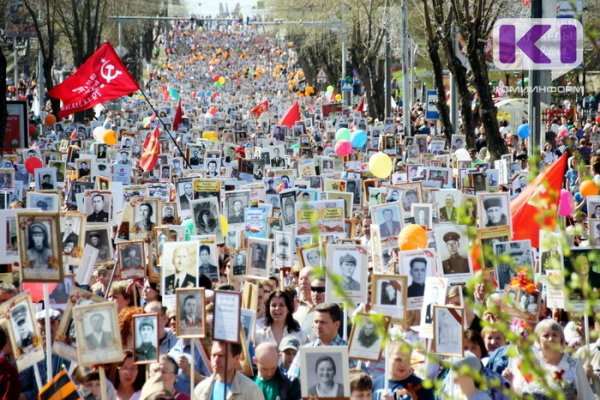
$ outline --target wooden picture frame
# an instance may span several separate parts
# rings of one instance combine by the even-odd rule
[[[241,323],[241,293],[237,292],[220,290],[214,290],[214,297],[213,328],[213,340],[218,340],[228,342],[239,343],[240,339]]]
[[[402,324],[405,320],[407,308],[407,295],[408,279],[406,275],[390,274],[373,274],[371,277],[371,296],[370,301],[373,311],[377,313],[390,316],[392,323]]]
[[[58,239],[60,233],[59,216],[58,212],[44,212],[22,211],[17,213],[17,234],[19,246],[19,251],[21,267],[21,282],[60,282],[63,280],[62,245]]]
[[[349,358],[353,359],[378,362],[381,358],[381,354],[385,344],[385,339],[379,335],[386,333],[391,323],[391,318],[388,316],[364,313],[358,313],[355,317],[355,323],[353,324],[349,339],[348,350]]]
[[[120,332],[117,321],[117,305],[113,302],[103,302],[103,303],[83,305],[73,308],[73,317],[77,338],[79,338],[77,346],[78,360],[78,364],[85,367],[90,367],[94,365],[121,362],[123,358],[123,352]],[[94,335],[94,332],[98,332],[99,341]]]

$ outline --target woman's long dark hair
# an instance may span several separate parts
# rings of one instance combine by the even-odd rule
[[[285,323],[289,332],[296,332],[301,330],[300,326],[298,322],[293,318],[293,306],[292,301],[285,291],[277,290],[270,294],[265,302],[265,326],[271,326],[273,323],[273,319],[270,313],[270,303],[273,298],[283,298],[288,312]]]
[[[123,351],[124,356],[122,361],[113,365],[112,369],[112,373],[110,375],[110,379],[114,386],[116,391],[119,387],[120,383],[119,368],[124,365],[125,361],[129,358],[134,359],[134,354],[132,350],[127,349]],[[139,364],[135,366],[139,369],[135,380],[133,383],[133,387],[134,391],[140,391],[146,380],[145,371],[145,366]]]

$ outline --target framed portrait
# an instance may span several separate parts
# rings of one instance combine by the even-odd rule
[[[274,236],[274,248],[275,256],[274,260],[276,268],[281,269],[290,269],[294,264],[294,255],[295,253],[293,237],[294,236],[293,232],[289,231],[275,231]]]
[[[452,176],[451,173],[451,169],[447,168],[435,167],[428,167],[428,181],[436,181],[443,182],[442,187],[449,183]]]
[[[112,215],[113,205],[112,192],[108,191],[90,190],[86,190],[84,193],[84,211],[87,215],[86,220],[88,224],[104,224],[112,222]]]
[[[96,261],[97,264],[109,263],[113,261],[114,254],[111,240],[112,234],[112,227],[108,225],[100,226],[99,224],[94,226],[87,226],[86,228],[84,245],[89,245],[95,248],[99,251]]]
[[[59,226],[59,217],[58,213],[52,212],[41,212],[24,211],[17,213],[18,227],[17,234],[19,246],[21,269],[21,282],[61,282],[63,279],[62,256],[62,248],[57,239],[60,233]]]
[[[434,329],[433,325],[434,315],[434,307],[437,305],[444,305],[446,301],[446,292],[449,284],[448,279],[439,277],[426,277],[425,294],[423,300],[423,304],[420,315],[420,338],[434,339]]]
[[[162,269],[162,281],[161,287],[163,296],[174,296],[176,293],[176,289],[198,287],[199,251],[199,241],[186,241],[184,242],[165,242],[163,246],[163,252],[160,261]]]
[[[130,231],[133,237],[140,238],[144,238],[152,234],[154,228],[157,224],[157,220],[159,212],[159,200],[155,198],[140,198],[129,201],[133,209],[133,219]]]
[[[384,241],[387,239],[393,239],[397,237],[401,230],[404,222],[401,207],[401,203],[399,202],[387,203],[376,206],[370,206],[373,223],[380,226],[381,239]]]
[[[509,193],[504,192],[503,193],[481,194],[478,195],[479,226],[482,228],[500,226],[510,226],[510,215],[509,208],[510,206]]]
[[[283,222],[282,218],[278,217],[268,217],[267,220],[267,238],[270,239],[274,239],[275,232],[279,231],[283,231]]]
[[[533,255],[531,249],[531,242],[528,240],[521,240],[517,241],[505,241],[494,243],[492,248],[495,259],[494,265],[496,274],[495,275],[499,291],[503,291],[505,286],[510,284],[511,279],[515,277],[519,271],[524,270],[528,271],[529,276],[533,279]]]
[[[600,274],[593,266],[598,264],[598,255],[589,248],[571,247],[569,256],[564,257],[565,286],[572,289],[568,292],[567,303],[567,309],[575,311],[584,311],[586,303],[594,302],[600,289]],[[523,311],[526,308],[522,307]]]
[[[16,296],[3,304],[1,309],[0,314],[6,318],[5,327],[9,337],[18,371],[22,371],[40,361],[45,359],[45,353],[41,336],[38,330],[38,326],[34,317],[33,306],[30,297],[26,292]]]
[[[248,341],[254,341],[254,337],[256,322],[256,310],[252,309],[248,309],[242,308],[241,311],[241,318],[242,328],[244,331],[244,335]]]
[[[176,296],[177,311],[176,316],[176,331],[177,337],[196,337],[201,338],[205,337],[205,327],[206,323],[205,306],[205,293],[204,288],[190,288],[188,289],[176,289]]]
[[[56,182],[57,182],[56,178],[57,172],[55,168],[37,168],[34,173],[36,188],[36,190],[56,190]]]
[[[205,276],[214,282],[218,280],[219,276],[218,261],[219,256],[217,247],[214,236],[212,236],[212,240],[201,240],[199,250],[199,264],[198,273]]]
[[[420,225],[426,227],[427,230],[431,230],[433,223],[433,213],[432,204],[418,203],[411,203],[411,214],[413,218],[415,224]]]
[[[118,259],[118,263],[121,279],[142,279],[145,277],[146,265],[146,260],[143,241],[130,241],[124,242],[117,243],[116,248]]]
[[[179,219],[177,213],[177,207],[176,202],[161,202],[158,206],[159,215],[158,220],[160,221],[159,225],[166,225],[175,224]]]
[[[194,200],[193,182],[193,178],[182,178],[177,180],[175,185],[176,187],[177,194],[176,198],[180,213],[182,216],[186,216],[191,215],[191,211],[190,204],[192,200]]]
[[[75,326],[76,335],[78,339],[77,344],[78,364],[85,367],[89,367],[99,364],[104,364],[122,361],[123,358],[121,337],[119,327],[117,321],[117,305],[113,302],[105,302],[97,304],[90,304],[73,307],[73,319]]]
[[[397,254],[399,259],[397,273],[403,275],[407,276],[407,310],[421,310],[423,299],[425,292],[425,284],[427,276],[434,276],[436,272],[436,257],[433,251],[428,249],[424,250],[401,251]]]
[[[451,151],[453,154],[456,150],[460,149],[465,148],[466,144],[466,139],[465,135],[453,134],[451,138]]]
[[[539,262],[537,272],[545,276],[547,270],[563,270],[564,266],[564,254],[563,247],[565,239],[561,233],[553,232],[545,230],[540,230],[540,235]]]
[[[600,248],[600,219],[588,219],[588,238],[589,246],[593,248]]]
[[[329,273],[341,278],[339,284],[338,288],[344,291],[344,295],[357,303],[361,302],[365,303],[367,299],[367,289],[368,261],[367,250],[365,246],[335,244],[327,246],[326,263]],[[344,297],[338,294],[331,279],[326,279],[326,302],[340,303],[344,302]]]
[[[439,269],[444,277],[449,278],[453,284],[464,284],[468,278],[472,276],[472,268],[470,259],[467,251],[469,244],[467,232],[465,227],[461,225],[451,224],[444,224],[434,227],[433,231],[440,264]]]
[[[284,191],[279,194],[280,198],[281,210],[282,219],[285,226],[287,226],[295,224],[295,211],[296,195],[296,191],[292,189]]]
[[[381,315],[362,313],[357,313],[349,339],[348,352],[349,358],[376,362],[380,360],[384,345],[384,335],[387,331],[391,322],[390,317]]]
[[[300,362],[302,373],[300,378],[301,382],[301,394],[304,399],[310,396],[322,398],[333,397],[337,398],[346,397],[350,398],[348,348],[345,346],[319,346],[317,347],[300,347],[299,352]]]
[[[437,206],[437,215],[440,223],[454,223],[458,222],[459,212],[458,207],[461,203],[461,193],[455,189],[443,189],[434,191],[434,201]]]
[[[11,189],[15,187],[15,172],[14,168],[4,168],[0,169],[0,190],[4,190]]]
[[[464,310],[462,307],[439,305],[433,307],[434,316],[433,320],[434,328],[434,340],[433,347],[435,353],[440,355],[462,357],[464,356],[464,346],[463,342],[464,338],[463,330]]]
[[[271,254],[272,250],[272,240],[257,238],[252,237],[248,239],[247,244],[248,248],[247,255],[247,275],[254,277],[257,279],[269,279]]]
[[[239,248],[232,253],[231,270],[232,268],[232,281],[238,281],[243,280],[247,274],[247,248]]]
[[[4,210],[0,210],[0,264],[11,264],[20,261],[18,242],[18,226],[16,214],[16,211],[12,209],[8,209]]]
[[[83,250],[85,243],[86,215],[82,213],[73,211],[60,213],[60,235],[62,239],[63,262],[72,265],[78,265],[83,255]]]
[[[321,255],[322,252],[318,243],[313,243],[297,247],[296,246],[296,251],[299,257],[300,262],[302,267],[320,267],[324,265],[323,258]]]
[[[241,230],[237,230],[229,229],[224,239],[225,243],[225,247],[226,247],[231,250],[233,249],[237,249],[242,246],[241,245],[242,236],[242,232]]]
[[[147,314],[141,314],[133,315],[134,341],[134,360],[135,364],[149,364],[154,362],[158,362],[159,354],[158,321],[158,313],[149,313]]]
[[[219,214],[219,207],[218,200],[213,197],[201,199],[193,200],[190,202],[196,234],[201,235],[215,235],[217,238],[217,243],[223,243],[223,238]]]
[[[371,277],[371,297],[370,301],[372,306],[372,310],[377,313],[389,316],[394,323],[403,323],[405,317],[406,311],[407,277],[403,275],[391,274],[373,274]]]
[[[96,304],[105,302],[104,298],[95,295],[88,291],[72,286],[68,296],[68,300],[58,327],[52,347],[53,352],[60,356],[70,360],[74,362],[78,362],[77,353],[77,337],[73,320],[73,307],[91,304]]]
[[[229,191],[225,192],[225,214],[227,215],[228,223],[231,225],[236,224],[240,224],[240,225],[244,223],[244,209],[250,206],[250,190],[238,190],[234,191]]]
[[[240,339],[241,321],[241,292],[214,290],[214,297],[213,328],[213,340],[222,340],[222,341],[238,343]]]

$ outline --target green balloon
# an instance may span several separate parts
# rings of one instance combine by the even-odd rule
[[[340,128],[336,133],[336,141],[345,140],[350,140],[351,135],[351,131],[347,128]]]
[[[330,85],[327,88],[327,93],[332,93],[334,91],[334,87]]]
[[[299,149],[300,147],[300,145],[298,144],[295,144],[291,145],[291,148],[294,149]]]

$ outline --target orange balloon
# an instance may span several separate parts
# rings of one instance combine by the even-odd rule
[[[583,197],[594,196],[599,194],[599,190],[597,185],[593,182],[593,181],[589,180],[581,183],[580,186],[579,190],[580,192]]]
[[[44,119],[44,124],[48,126],[54,125],[56,122],[57,121],[55,116],[52,114],[47,114]]]
[[[408,224],[401,230],[398,239],[399,248],[401,251],[423,249],[427,248],[428,241],[427,234],[426,230],[420,225],[412,224]]]

